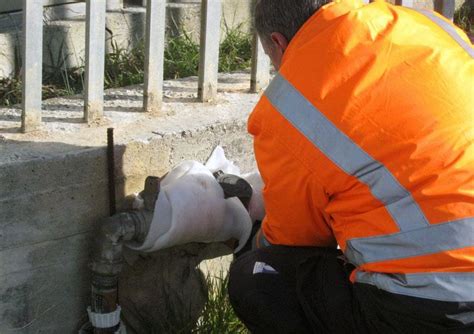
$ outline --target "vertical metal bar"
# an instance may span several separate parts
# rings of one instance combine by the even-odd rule
[[[146,42],[145,65],[144,103],[144,111],[158,114],[162,106],[163,84],[164,49],[165,43],[165,38],[166,0],[156,0],[147,2],[146,25]]]
[[[407,7],[414,7],[414,0],[397,0],[395,1],[396,5],[401,5]]]
[[[435,0],[435,10],[450,20],[453,21],[454,17],[455,7],[455,1],[453,0]]]
[[[109,201],[109,212],[110,216],[115,215],[116,211],[116,198],[115,175],[115,167],[114,134],[114,128],[107,128],[107,159],[108,179]]]
[[[270,59],[265,53],[260,40],[257,33],[255,31],[253,41],[252,61],[251,82],[251,92],[258,92],[263,89],[269,84],[270,78]]]
[[[105,30],[106,8],[106,0],[86,0],[86,84],[85,91],[84,118],[88,123],[103,116],[104,73],[105,51]]]
[[[202,0],[201,9],[200,56],[198,91],[198,97],[200,101],[205,102],[210,101],[216,98],[217,94],[218,67],[219,59],[220,26],[222,11],[222,5],[221,0]]]
[[[42,66],[43,34],[43,0],[23,0],[23,24],[22,75],[23,79],[22,96],[22,132],[28,132],[36,130],[41,126],[41,109],[42,87]]]

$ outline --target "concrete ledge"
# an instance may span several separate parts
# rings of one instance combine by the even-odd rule
[[[44,101],[43,129],[35,133],[20,134],[20,109],[0,109],[0,224],[0,333],[73,333],[84,318],[89,292],[89,272],[87,266],[92,233],[99,219],[108,215],[106,159],[106,127],[115,127],[116,154],[117,196],[119,208],[128,208],[128,196],[143,189],[144,178],[149,175],[162,175],[179,162],[190,159],[204,162],[216,145],[223,145],[230,159],[235,161],[246,171],[255,168],[251,139],[246,130],[246,120],[259,96],[247,93],[250,82],[249,73],[220,75],[221,90],[216,104],[203,104],[196,102],[197,78],[165,82],[164,116],[157,118],[140,112],[142,97],[141,86],[106,91],[106,116],[103,122],[89,125],[82,122],[82,101],[80,97]],[[141,320],[151,322],[167,316],[163,301],[164,294],[181,307],[186,300],[194,313],[178,315],[183,319],[194,319],[205,298],[204,275],[194,268],[204,259],[224,254],[222,249],[196,245],[191,245],[154,254],[145,263],[143,258],[124,272],[124,299],[128,310],[154,304],[158,316]],[[208,264],[208,272],[219,271],[228,265],[229,259]],[[153,279],[155,292],[151,293],[145,282]],[[59,313],[64,313],[64,319],[57,322]],[[150,296],[145,301],[135,296]],[[133,312],[128,316],[136,320]]]

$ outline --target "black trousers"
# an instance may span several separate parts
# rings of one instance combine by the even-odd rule
[[[378,333],[420,333],[474,333],[474,303],[465,303],[443,302],[392,294],[367,284],[352,284],[348,277],[351,270],[341,259],[341,254],[336,249],[296,247],[272,246],[247,252],[235,259],[230,269],[229,288],[230,301],[236,313],[252,333]]]

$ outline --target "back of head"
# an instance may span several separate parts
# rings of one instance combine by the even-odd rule
[[[311,16],[320,8],[332,0],[257,0],[255,10],[255,26],[258,33],[263,41],[268,41],[272,32],[279,32],[286,38],[289,43],[296,33]]]

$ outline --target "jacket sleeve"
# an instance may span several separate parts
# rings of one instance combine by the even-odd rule
[[[330,225],[330,216],[324,212],[329,199],[324,187],[320,183],[313,169],[308,167],[308,161],[305,161],[305,145],[301,145],[302,138],[289,135],[286,130],[290,125],[284,120],[277,119],[278,115],[268,113],[268,101],[263,97],[250,117],[249,122],[249,131],[254,137],[254,149],[257,163],[265,185],[263,192],[266,216],[262,224],[262,230],[261,234],[269,244],[300,246],[315,246],[326,247],[337,246]]]
[[[336,242],[329,224],[330,218],[325,212],[324,208],[328,202],[328,198],[323,188],[310,176],[293,176],[286,180],[277,180],[265,188],[264,195],[267,214],[262,224],[262,229],[258,245],[276,244],[294,246],[312,246],[329,247],[336,246]],[[294,182],[294,186],[289,185]]]

